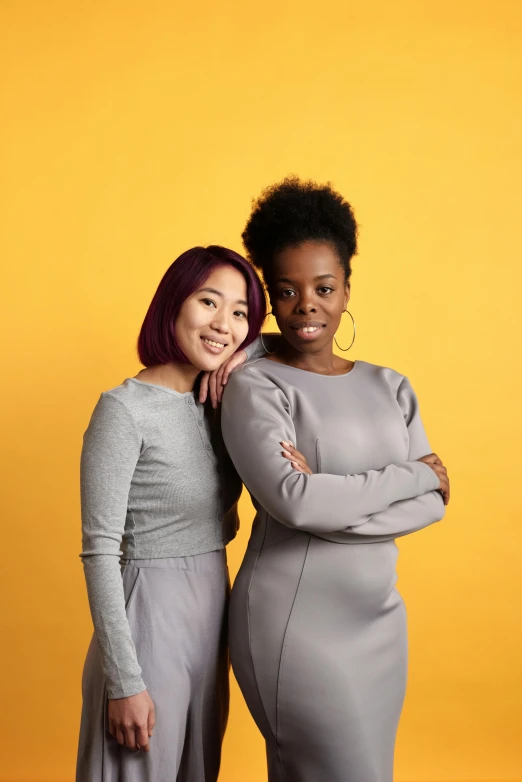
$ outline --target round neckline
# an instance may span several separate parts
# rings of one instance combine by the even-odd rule
[[[303,369],[279,362],[272,361],[265,357],[263,357],[259,360],[264,360],[276,365],[285,367],[299,372],[303,372],[309,375],[333,379],[345,378],[355,372],[359,364],[361,363],[360,360],[355,360],[352,368],[347,372],[337,375],[330,375],[326,374]]]
[[[180,392],[175,390],[168,387],[157,384],[142,381],[134,377],[130,377],[132,378],[127,378],[128,381],[133,382],[139,385],[145,386],[158,389],[174,396],[181,397],[190,397],[194,398],[194,391]]]

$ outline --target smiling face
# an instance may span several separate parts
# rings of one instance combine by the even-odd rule
[[[320,354],[332,351],[332,342],[339,325],[342,314],[349,300],[349,285],[345,280],[345,275],[337,254],[333,247],[328,243],[307,241],[295,247],[287,248],[275,257],[272,272],[270,290],[270,299],[273,313],[283,336],[292,348],[301,353]]]
[[[247,336],[249,327],[248,322],[247,289],[246,280],[238,270],[227,264],[214,270],[199,289],[184,301],[175,324],[176,337],[182,351],[193,366],[205,371],[215,370],[238,349]]]

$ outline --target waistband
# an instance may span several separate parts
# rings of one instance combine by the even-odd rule
[[[204,572],[220,570],[227,566],[226,553],[225,549],[221,549],[205,553],[189,556],[158,558],[130,559],[123,558],[119,561],[123,570],[126,566],[142,568],[185,570],[196,572]]]

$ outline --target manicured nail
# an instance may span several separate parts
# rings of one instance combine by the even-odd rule
[[[281,441],[281,445],[283,445],[285,447],[292,447],[292,444],[289,442],[285,441]]]
[[[284,450],[283,449],[282,453],[284,456],[290,458],[291,456],[291,455],[288,451]]]

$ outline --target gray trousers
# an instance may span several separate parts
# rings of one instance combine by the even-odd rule
[[[221,746],[228,715],[229,693],[225,619],[229,592],[228,574],[224,551],[216,551],[196,556],[159,559],[133,560],[124,566],[123,579],[127,614],[143,677],[155,706],[156,725],[151,740],[149,753],[133,752],[119,745],[108,733],[107,716],[107,694],[96,641],[93,637],[86,659],[83,677],[83,702],[76,778],[77,782],[216,782],[220,766]]]

